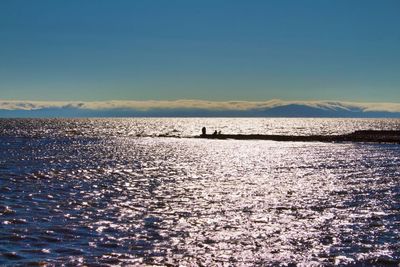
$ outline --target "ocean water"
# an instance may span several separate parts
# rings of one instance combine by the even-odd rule
[[[400,262],[400,144],[292,142],[186,139],[199,133],[204,125],[211,132],[218,129],[225,133],[298,134],[340,134],[362,129],[400,129],[400,120],[358,119],[212,119],[206,118],[162,119],[109,119],[45,120],[14,119],[0,120],[0,265],[55,264],[112,266],[117,265],[249,266],[260,265],[378,265],[397,266]],[[169,135],[176,138],[156,136]]]

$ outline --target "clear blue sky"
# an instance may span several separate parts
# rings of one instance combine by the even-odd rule
[[[400,0],[258,0],[192,0],[24,0],[0,0],[0,99],[47,100],[106,100],[115,99],[146,100],[195,99],[218,100],[262,100],[276,98],[287,100],[326,100],[381,101],[400,102]]]

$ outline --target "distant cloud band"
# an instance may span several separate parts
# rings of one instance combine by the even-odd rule
[[[145,101],[121,101],[117,100],[107,101],[35,101],[11,100],[0,100],[0,110],[37,110],[53,108],[69,108],[91,110],[109,110],[118,109],[137,110],[144,111],[156,109],[193,109],[225,111],[239,111],[269,109],[283,106],[294,105],[298,105],[327,110],[355,110],[363,112],[400,112],[400,103],[366,103],[338,101],[289,101],[279,100],[257,101],[217,101],[195,100],[184,100],[162,101],[151,100]]]

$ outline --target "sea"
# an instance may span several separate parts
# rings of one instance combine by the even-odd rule
[[[0,265],[5,266],[302,266],[398,266],[400,262],[400,144],[293,142],[282,142],[259,140],[216,140],[196,138],[205,126],[209,134],[217,130],[227,134],[332,135],[350,133],[356,130],[376,129],[400,130],[400,119],[224,118],[106,118],[102,119],[0,119]]]

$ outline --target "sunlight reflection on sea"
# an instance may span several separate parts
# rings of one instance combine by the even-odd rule
[[[400,260],[400,201],[400,145],[308,143],[260,141],[210,140],[180,138],[129,137],[103,133],[108,132],[139,132],[132,121],[122,119],[122,127],[117,127],[119,120],[47,121],[45,126],[34,121],[6,121],[7,125],[24,125],[14,128],[15,136],[10,135],[11,128],[4,130],[0,140],[0,264],[25,264],[42,262],[80,264],[121,264],[224,265],[321,264],[326,265],[359,263],[397,265]],[[200,125],[211,125],[210,130],[217,125],[216,121],[203,119],[185,119],[188,130],[181,135],[197,133]],[[158,133],[164,133],[164,129],[184,129],[181,119],[172,119],[171,126],[165,121],[158,126]],[[85,134],[61,135],[61,128],[69,132],[73,125]],[[252,120],[238,131],[246,132],[250,126],[264,123]],[[388,125],[384,122],[374,122],[377,128],[380,123],[390,128],[399,123],[395,121]],[[362,122],[352,123],[362,128],[371,127]],[[156,129],[158,119],[146,128]],[[323,127],[309,121],[314,130]],[[345,122],[333,122],[334,126],[342,124],[349,129]],[[227,125],[236,119],[229,119],[221,125]],[[308,125],[298,122],[294,125]]]

